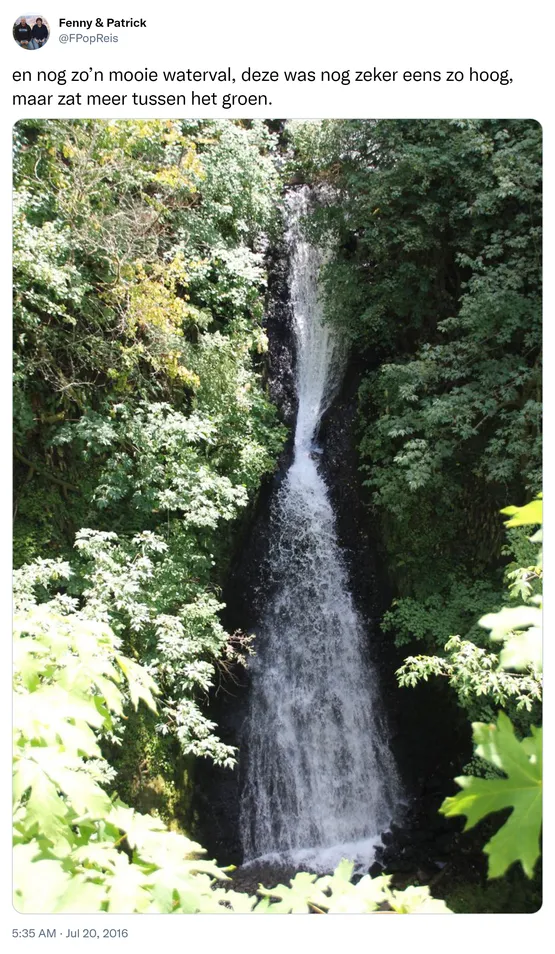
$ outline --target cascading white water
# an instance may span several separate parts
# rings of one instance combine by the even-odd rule
[[[398,787],[395,765],[385,737],[374,675],[365,653],[363,626],[350,594],[344,559],[337,542],[334,515],[326,485],[317,465],[318,449],[312,446],[320,420],[334,392],[343,365],[333,330],[323,322],[317,280],[323,260],[323,251],[309,245],[302,235],[301,221],[308,208],[310,193],[305,187],[288,195],[288,239],[291,255],[290,289],[296,339],[298,408],[294,460],[278,492],[270,517],[269,596],[258,627],[257,654],[253,662],[250,706],[243,744],[245,758],[240,825],[246,862],[269,855],[327,870],[343,857],[370,863],[379,834],[389,825]]]

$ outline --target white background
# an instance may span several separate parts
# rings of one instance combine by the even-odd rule
[[[228,916],[22,916],[13,911],[8,863],[10,855],[10,712],[9,647],[10,579],[10,311],[11,126],[22,116],[192,116],[310,118],[361,117],[421,118],[444,117],[535,118],[544,125],[546,255],[545,284],[546,405],[547,571],[551,564],[550,480],[552,476],[553,337],[551,328],[554,191],[553,36],[547,2],[503,0],[361,2],[313,0],[206,0],[180,3],[119,0],[113,4],[68,0],[64,3],[47,0],[40,6],[3,2],[0,26],[0,105],[1,223],[4,254],[0,257],[2,302],[0,373],[3,463],[1,467],[3,516],[0,577],[5,645],[2,672],[2,797],[3,879],[0,894],[0,944],[11,950],[118,950],[155,949],[172,944],[179,951],[221,950],[223,954],[256,950],[333,952],[346,948],[374,952],[399,948],[410,952],[517,951],[548,946],[551,910],[554,905],[552,816],[545,812],[544,905],[537,915],[384,917],[380,915],[325,918]],[[237,83],[226,92],[265,92],[274,105],[257,109],[241,106],[237,110],[164,108],[11,108],[12,93],[71,92],[70,86],[12,84],[13,70],[99,69],[216,69],[230,67],[238,77],[243,69],[324,69],[457,70],[509,70],[514,83],[403,83],[299,84],[257,84],[246,90]],[[83,32],[58,27],[58,19],[139,18],[147,19],[147,29],[105,30],[118,35],[120,42],[90,45],[59,44],[60,32]],[[11,940],[12,927],[56,927],[59,935],[71,927],[128,927],[129,940]],[[19,49],[11,37],[12,26],[17,16],[39,13],[51,24],[49,44],[33,53]],[[552,634],[548,584],[546,743],[547,805],[552,797],[551,735],[553,703],[549,696]],[[94,92],[164,92],[163,84],[96,88]],[[194,83],[192,87],[200,93],[221,87]],[[189,84],[174,86],[172,92],[189,92]],[[82,93],[93,91],[91,83],[79,87]]]

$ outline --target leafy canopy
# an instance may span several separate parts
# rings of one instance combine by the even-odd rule
[[[541,129],[536,122],[516,120],[331,120],[287,125],[297,151],[293,171],[321,187],[319,205],[307,226],[312,236],[329,243],[332,249],[324,276],[327,317],[353,343],[359,386],[358,444],[361,473],[383,537],[395,598],[385,623],[400,646],[418,640],[427,652],[441,651],[452,633],[481,645],[476,621],[488,610],[495,609],[500,587],[499,551],[503,541],[497,513],[508,499],[528,499],[539,490],[541,458]]]

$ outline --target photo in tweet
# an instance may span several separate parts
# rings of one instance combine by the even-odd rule
[[[14,330],[15,796],[14,906],[27,914],[277,913],[530,913],[541,907],[541,238],[542,130],[530,119],[269,119],[213,118],[24,118],[14,125]],[[14,40],[28,49],[48,23],[35,15],[16,20]],[[101,920],[86,931],[115,931]]]

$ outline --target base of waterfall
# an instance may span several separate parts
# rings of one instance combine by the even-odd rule
[[[332,873],[343,858],[355,864],[355,873],[365,874],[374,861],[377,846],[382,844],[381,833],[361,840],[326,846],[299,848],[282,852],[270,852],[243,863],[242,870],[261,866],[291,869],[296,871],[305,870],[321,873]]]

